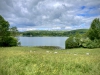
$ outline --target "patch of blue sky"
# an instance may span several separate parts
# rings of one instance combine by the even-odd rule
[[[86,6],[81,6],[81,8],[82,10],[86,8]]]
[[[80,7],[81,10],[85,9],[92,10],[98,10],[96,9],[100,8],[100,4],[99,6],[93,6],[89,7],[83,6]]]
[[[87,9],[91,10],[97,10],[98,8],[98,6],[92,6]]]
[[[92,17],[100,15],[98,14],[94,14],[85,13],[81,14],[78,14],[78,16],[87,17]]]

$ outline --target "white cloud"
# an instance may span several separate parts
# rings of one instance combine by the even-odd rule
[[[26,31],[33,30],[37,30],[37,28],[27,28]]]
[[[46,15],[42,16],[42,19],[48,19],[50,17],[48,16],[44,16]]]
[[[60,27],[53,27],[52,30],[60,30],[62,28]]]
[[[57,2],[53,4],[53,7],[56,8],[62,7],[62,4],[58,2]]]
[[[29,27],[27,28],[18,28],[18,30],[22,31],[26,31],[37,30],[37,28],[34,28],[30,27],[32,28]]]
[[[72,27],[66,26],[65,29],[68,30],[66,29],[71,30],[72,28]]]

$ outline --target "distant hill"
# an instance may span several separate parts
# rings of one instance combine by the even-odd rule
[[[29,31],[21,32],[22,36],[30,36],[28,37],[33,36],[69,36],[73,35],[77,33],[82,34],[86,33],[88,30],[89,29],[76,29],[78,30],[65,31],[53,31],[43,30],[39,30]]]
[[[75,33],[83,34],[87,32],[89,30],[87,29],[78,29],[76,30],[66,31],[65,30],[63,34],[69,36],[77,34]]]
[[[87,29],[76,29],[78,30],[73,30],[67,32],[76,33],[85,33],[89,30]]]

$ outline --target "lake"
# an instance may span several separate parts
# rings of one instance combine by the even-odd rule
[[[21,41],[21,46],[58,46],[64,49],[65,49],[65,42],[68,37],[18,37],[19,41],[20,43]]]

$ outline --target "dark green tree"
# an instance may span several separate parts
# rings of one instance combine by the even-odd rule
[[[6,21],[0,14],[0,47],[4,47],[13,46],[17,46],[18,44],[18,40],[16,38],[12,37],[11,37],[9,29],[10,25],[8,21]]]
[[[97,39],[100,40],[100,22],[99,18],[96,18],[92,21],[91,26],[87,34],[90,39],[93,40]]]
[[[0,15],[0,37],[5,37],[10,35],[9,30],[9,26],[10,26],[8,21],[5,21],[3,17]]]

